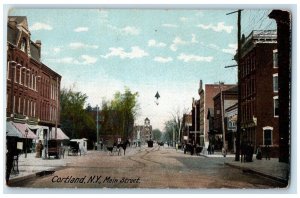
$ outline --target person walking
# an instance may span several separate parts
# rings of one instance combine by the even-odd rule
[[[42,142],[40,139],[39,141],[36,145],[36,158],[41,158],[42,154],[43,147]]]
[[[266,160],[270,160],[270,149],[269,145],[266,145],[265,150],[265,154]]]
[[[261,160],[262,158],[262,153],[261,148],[259,145],[256,152],[256,158],[257,160]]]

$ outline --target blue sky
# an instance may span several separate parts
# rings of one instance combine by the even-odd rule
[[[197,94],[200,78],[205,84],[221,81],[228,83],[236,83],[237,79],[236,68],[224,68],[225,65],[237,64],[232,60],[237,44],[237,14],[227,15],[225,14],[234,10],[171,10],[131,9],[19,9],[10,9],[9,15],[27,16],[32,40],[42,40],[42,61],[62,76],[62,87],[70,87],[87,94],[89,103],[94,106],[102,103],[102,98],[110,99],[117,90],[124,90],[125,85],[133,91],[139,91],[139,101],[141,109],[137,124],[142,124],[145,117],[149,117],[154,128],[163,129],[164,122],[168,120],[175,111],[182,111],[187,108],[191,109],[192,97],[199,98]],[[246,36],[254,29],[275,29],[275,21],[268,19],[269,10],[243,10],[242,15],[242,31]],[[159,105],[156,105],[154,96],[157,90],[160,94]]]

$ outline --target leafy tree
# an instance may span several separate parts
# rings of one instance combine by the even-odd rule
[[[66,133],[70,138],[80,138],[87,137],[91,138],[90,133],[95,133],[95,122],[92,116],[87,113],[86,109],[84,109],[84,105],[85,105],[87,99],[87,95],[80,92],[76,92],[71,89],[67,89],[63,88],[61,92],[61,127]]]
[[[126,87],[124,93],[119,92],[119,91],[114,94],[114,96],[113,100],[109,101],[104,101],[102,105],[102,113],[104,118],[103,123],[104,131],[105,129],[111,131],[111,134],[117,134],[122,137],[124,138],[128,138],[132,134],[134,122],[135,119],[138,114],[139,106],[137,100],[138,96],[138,92],[132,93],[129,88]]]
[[[153,136],[153,140],[157,141],[161,141],[162,139],[162,132],[158,129],[154,129],[152,132]]]

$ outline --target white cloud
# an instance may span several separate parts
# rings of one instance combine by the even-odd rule
[[[120,29],[122,33],[132,35],[139,35],[140,31],[138,28],[130,26],[126,26],[126,27]]]
[[[180,17],[180,19],[179,17],[180,21],[185,22],[189,20],[189,18],[185,17]]]
[[[76,32],[86,32],[90,29],[87,27],[78,27],[73,30]]]
[[[232,54],[234,54],[232,55],[236,54],[237,46],[237,44],[228,44],[228,48],[225,48],[221,50],[225,53]]]
[[[72,57],[65,57],[58,59],[48,59],[48,60],[58,63],[65,64],[69,64],[84,65],[88,65],[93,64],[97,62],[97,58],[95,57],[94,57],[87,55],[82,55],[77,59],[76,59]]]
[[[92,64],[96,63],[97,59],[97,58],[87,55],[81,55],[81,57],[83,60],[84,61],[80,64]]]
[[[60,47],[57,47],[53,48],[53,50],[55,53],[59,53],[61,50],[61,48]]]
[[[207,46],[213,49],[220,50],[220,47],[218,45],[214,44],[210,44]]]
[[[49,25],[49,24],[37,22],[38,23],[34,23],[29,29],[32,31],[43,30],[51,30],[53,29],[52,26]]]
[[[148,41],[148,46],[153,47],[164,47],[167,45],[165,43],[161,42],[156,42],[156,40],[152,39]]]
[[[175,24],[162,24],[163,27],[176,28],[179,26]]]
[[[174,41],[173,39],[171,46],[170,44],[170,49],[173,51],[177,51],[179,45],[186,45],[187,43],[187,42],[183,40],[179,37],[175,37]]]
[[[198,43],[197,38],[196,40],[196,35],[194,34],[192,34],[192,38],[191,43]]]
[[[173,60],[171,57],[165,57],[167,58],[163,57],[158,57],[158,56],[154,58],[154,61],[164,63],[169,62]]]
[[[182,60],[184,62],[192,62],[190,61],[197,62],[210,62],[214,59],[213,58],[212,56],[200,56],[191,54],[189,55],[181,53],[177,58],[178,60]]]
[[[141,58],[149,55],[148,53],[141,49],[137,46],[133,46],[132,48],[131,46],[131,51],[129,52],[124,51],[124,49],[120,47],[116,48],[109,48],[110,52],[105,55],[101,55],[101,57],[105,58],[105,59],[116,56],[122,59],[127,58],[131,59],[136,58]]]
[[[193,32],[192,37],[190,41],[187,41],[183,40],[179,37],[178,36],[174,38],[174,41],[173,39],[171,46],[170,44],[170,49],[173,51],[177,51],[178,47],[184,45],[189,45],[197,43],[199,43],[199,42],[196,38],[196,33],[195,35]]]
[[[79,42],[72,42],[74,43],[70,43],[69,46],[71,49],[76,49],[89,48],[96,49],[99,47],[96,45],[90,45]]]
[[[206,30],[208,29],[212,29],[213,31],[218,32],[224,31],[228,33],[231,33],[232,29],[233,31],[233,26],[226,26],[224,22],[221,22],[217,23],[217,25],[209,24],[208,25],[202,24],[200,24],[196,26]]]

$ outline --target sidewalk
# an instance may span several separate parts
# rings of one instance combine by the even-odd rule
[[[256,159],[256,155],[253,155],[253,161],[251,162],[245,162],[241,163],[241,161],[235,161],[235,154],[227,154],[226,159],[224,163],[229,166],[241,169],[245,172],[252,173],[265,177],[287,184],[289,181],[290,175],[290,165],[286,163],[281,162],[280,163],[278,158],[272,158],[269,160],[264,159],[264,157],[261,161]],[[204,154],[206,155],[200,154],[203,156],[211,158],[217,157],[218,158],[224,158],[222,154],[217,152],[217,153],[210,155]]]
[[[108,151],[103,151],[89,150],[86,155],[76,156],[68,156],[66,152],[64,158],[58,159],[56,159],[52,157],[49,159],[35,158],[35,153],[29,153],[27,154],[27,158],[25,158],[25,154],[21,154],[19,157],[18,167],[19,173],[11,173],[9,181],[11,183],[23,181],[23,180],[35,177],[38,175],[49,174],[52,172],[68,166],[68,165],[72,163],[76,163],[79,160],[84,160],[84,158],[88,158],[92,156],[107,156],[109,155]],[[133,155],[138,152],[146,148],[136,148],[136,150],[133,146],[132,148],[127,148],[126,151],[126,155]],[[123,156],[123,152],[122,155],[120,156]]]

